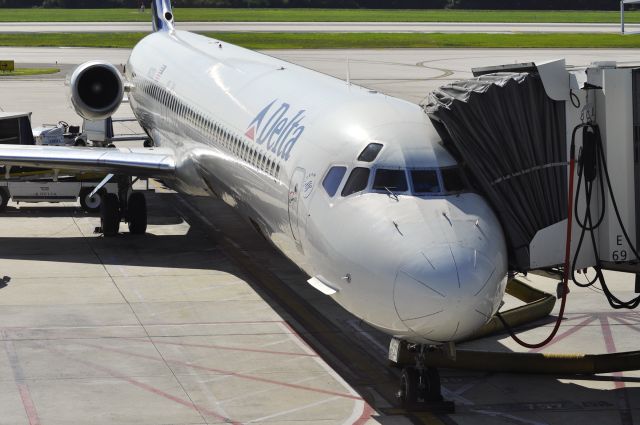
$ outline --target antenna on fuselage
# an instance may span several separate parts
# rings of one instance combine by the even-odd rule
[[[347,68],[347,76],[346,81],[349,86],[351,85],[350,76],[350,59],[347,55],[347,60],[346,64]]]

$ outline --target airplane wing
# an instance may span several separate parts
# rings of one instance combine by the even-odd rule
[[[102,148],[53,146],[11,145],[0,145],[0,166],[20,166],[77,171],[96,171],[108,173],[141,176],[158,176],[172,174],[176,169],[175,157],[172,150],[160,148]]]

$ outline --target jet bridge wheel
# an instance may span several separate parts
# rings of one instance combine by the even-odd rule
[[[147,213],[146,200],[144,194],[140,192],[133,192],[129,198],[127,208],[127,220],[130,233],[135,234],[145,234],[147,227]]]
[[[0,211],[2,211],[7,208],[6,207],[10,198],[9,192],[6,188],[0,187]]]
[[[105,237],[112,237],[118,235],[121,218],[119,200],[116,194],[108,193],[104,197],[101,206],[101,224],[102,232]]]

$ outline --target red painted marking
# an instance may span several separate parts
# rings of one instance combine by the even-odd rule
[[[557,336],[554,340],[550,342],[544,347],[536,348],[529,351],[530,352],[535,353],[539,352],[548,347],[558,342],[579,331],[582,327],[586,326],[591,323],[598,319],[595,317],[590,317],[585,320],[574,326],[568,330],[561,334]]]
[[[14,378],[17,387],[30,425],[39,425],[40,421],[32,398],[27,384],[25,381],[24,374],[16,351],[12,341],[6,340],[4,346]],[[2,338],[6,338],[6,333],[0,330]]]
[[[315,353],[315,351],[295,330],[288,322],[284,321],[280,322],[290,331],[292,335],[293,335],[306,347]]]
[[[372,415],[375,411],[369,404],[365,402],[365,404],[362,415],[352,424],[355,425],[363,425],[370,420]]]
[[[213,345],[201,344],[181,343],[164,341],[156,339],[153,339],[153,342],[158,344],[171,345],[191,347],[202,348],[207,348],[223,350],[246,352],[250,352],[266,354],[309,357],[318,357],[317,354],[300,353],[266,350],[235,347]],[[142,341],[146,341],[146,339],[136,338],[131,338],[133,339]]]
[[[266,320],[262,321],[222,321],[208,322],[204,322],[186,323],[191,325],[216,325],[239,324],[262,324],[281,323],[283,320]],[[153,323],[146,326],[180,326],[186,324],[184,323]]]
[[[29,389],[26,383],[20,381],[17,385],[23,405],[29,421],[29,425],[39,425],[40,423],[36,408],[31,397]]]
[[[632,420],[630,416],[630,409],[628,395],[626,392],[626,385],[624,381],[616,379],[614,381],[615,389],[619,390],[618,397],[618,405],[622,423],[625,425],[632,424]],[[603,316],[599,319],[607,353],[613,353],[617,351],[611,329],[611,326],[607,316]],[[617,378],[623,378],[623,372],[616,372],[612,375]],[[622,320],[619,317],[618,320]]]
[[[637,326],[626,321],[626,319],[621,318],[617,316],[613,316],[612,319],[629,328],[636,331],[640,332],[640,327]]]
[[[227,423],[240,425],[241,423],[220,415],[217,413],[188,401],[165,392],[157,388],[124,375],[114,370],[92,362],[76,358],[68,355],[64,352],[50,347],[44,347],[45,349],[62,355],[81,364],[83,364],[106,373],[113,377],[127,382],[137,387],[195,410],[202,414],[203,413],[221,420]]]
[[[255,140],[255,133],[256,129],[255,126],[252,126],[246,131],[245,136],[252,140]]]
[[[182,361],[165,358],[164,361],[189,367],[195,369],[210,371],[252,381],[262,382],[280,386],[318,393],[336,396],[356,400],[363,400],[361,397],[318,388],[311,387],[263,378],[248,375],[236,372],[214,368],[205,367]],[[86,343],[76,342],[76,344],[131,356],[143,358],[158,361],[163,361],[161,358],[150,356],[112,348],[96,345]]]

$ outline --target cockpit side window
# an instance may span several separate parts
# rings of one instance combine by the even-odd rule
[[[381,150],[383,145],[379,143],[370,143],[361,153],[358,158],[358,161],[367,162],[373,162],[376,158]]]
[[[453,167],[449,168],[445,168],[441,169],[443,183],[447,192],[459,192],[465,190],[466,187],[460,169],[457,167]]]
[[[378,169],[376,172],[373,189],[382,191],[389,190],[393,192],[404,192],[408,190],[408,188],[405,170]]]
[[[411,177],[413,185],[414,192],[418,194],[439,193],[441,192],[440,184],[438,180],[438,176],[436,170],[411,170]]]
[[[341,195],[344,197],[363,190],[366,189],[368,183],[370,172],[369,168],[358,167],[353,169],[342,190]]]
[[[333,166],[328,172],[326,176],[323,181],[323,186],[328,195],[332,197],[335,195],[346,172],[346,167],[342,166]]]

